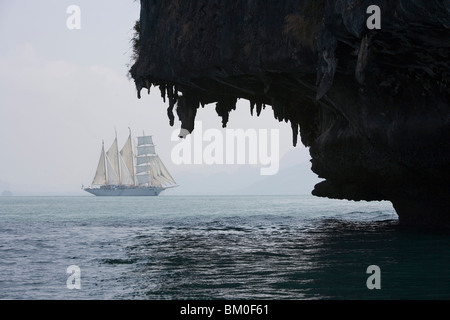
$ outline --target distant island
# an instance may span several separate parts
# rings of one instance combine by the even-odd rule
[[[3,191],[1,194],[1,196],[5,196],[5,197],[9,196],[13,196],[13,193],[11,191],[7,190]]]

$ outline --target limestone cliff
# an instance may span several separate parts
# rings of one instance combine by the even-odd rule
[[[193,131],[196,112],[199,107],[212,103],[225,126],[238,98],[249,99],[251,112],[259,115],[265,105],[272,105],[276,120],[289,122],[292,126],[294,145],[300,133],[302,143],[310,148],[313,171],[326,180],[314,187],[313,195],[334,198],[356,200],[391,200],[402,224],[439,226],[450,225],[450,58],[450,0],[283,0],[141,0],[141,12],[136,43],[136,60],[130,71],[140,96],[141,89],[159,85],[163,98],[168,100],[168,117],[172,126],[175,110],[185,130]],[[381,8],[381,29],[368,29],[366,22],[370,15],[366,10],[371,4]]]

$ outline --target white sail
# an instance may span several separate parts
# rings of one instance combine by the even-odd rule
[[[157,167],[156,165],[155,167],[155,157],[149,157],[149,166],[151,169],[152,176],[155,181],[158,181],[155,183],[161,184],[162,182],[159,178],[159,171]]]
[[[126,142],[120,152],[120,154],[128,170],[129,175],[131,176],[132,182],[131,184],[135,185],[135,177],[134,179],[135,172],[134,174],[133,151],[132,143],[131,132]],[[123,183],[126,184],[125,179],[125,177]]]
[[[157,158],[156,156],[158,163],[159,166],[161,171],[161,175],[166,179],[170,182],[168,183],[176,184],[175,180],[174,179],[168,171],[167,169],[159,157],[158,155]]]
[[[159,194],[160,191],[168,187],[176,185],[175,181],[157,154],[153,143],[152,136],[144,136],[138,137],[138,143],[134,146],[130,130],[130,135],[119,153],[118,146],[117,135],[111,147],[105,152],[104,144],[102,144],[102,149],[96,173],[92,185],[109,186],[111,187],[96,189],[87,188],[86,191],[96,194],[91,190],[101,190],[108,193],[117,192],[121,193],[129,189],[126,187],[140,187],[132,190],[144,189],[154,187],[159,191],[151,195]],[[114,186],[123,185],[119,189]]]
[[[151,154],[152,155],[156,154],[155,153],[155,147],[152,145],[145,145],[143,146],[138,146],[137,151],[138,149],[138,156]]]
[[[136,175],[137,181],[138,181],[138,185],[143,186],[141,185],[152,186],[161,186],[160,182],[154,178],[153,174],[151,172],[147,172],[147,173],[140,175]]]
[[[106,184],[106,173],[105,158],[105,154],[104,147],[102,144],[102,149],[101,153],[96,172],[95,176],[93,180],[92,185],[102,185]]]
[[[154,155],[156,156],[144,156],[138,157],[138,163],[141,164],[136,166],[136,174],[146,173],[148,176],[147,178],[141,177],[139,181],[142,183],[144,181],[153,185],[164,186],[169,186],[176,185],[175,181],[166,168],[159,157],[160,156]]]
[[[144,172],[148,172],[149,170],[149,166],[147,165],[142,165],[140,166],[136,166],[136,174],[139,174]]]
[[[121,184],[124,185],[134,185],[134,179],[133,177],[129,171],[122,156],[119,156],[120,167],[121,177]]]
[[[116,175],[118,179],[113,181],[118,183],[108,183],[111,184],[115,184],[120,185],[121,183],[121,176],[120,165],[119,154],[118,149],[117,138],[116,138],[106,154],[110,162],[111,167],[114,172],[114,174],[109,171],[111,170],[108,170],[108,176],[110,176],[110,179],[115,173],[115,177]]]
[[[145,184],[148,185],[161,187],[163,181],[159,178],[159,174],[158,169],[155,165],[155,156],[150,156],[141,156],[137,158],[139,163],[142,163],[136,166],[136,177],[138,180],[139,185]]]
[[[106,156],[106,173],[107,179],[106,184],[111,185],[119,185],[120,183],[119,177],[114,169],[114,168],[107,154]]]
[[[157,173],[157,178],[161,183],[164,187],[165,186],[172,184],[170,180],[166,178],[161,169],[159,157],[155,157],[154,161],[154,165]]]
[[[149,174],[144,174],[142,175],[136,175],[137,180],[138,184],[138,185],[142,185],[151,183],[151,178]]]
[[[153,145],[152,136],[142,136],[138,137],[138,146],[147,145]]]
[[[142,157],[137,157],[136,160],[136,165],[138,166],[143,164],[147,164],[149,162],[148,158],[150,157],[146,156],[140,156]]]

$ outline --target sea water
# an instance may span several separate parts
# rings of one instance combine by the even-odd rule
[[[450,299],[450,237],[448,233],[404,229],[399,227],[397,215],[389,202],[354,202],[325,199],[308,196],[177,196],[164,195],[157,197],[0,197],[0,299],[150,299],[154,300],[183,299],[391,299]],[[379,272],[375,275],[379,288],[370,288],[368,283],[372,281],[369,266],[378,266]]]

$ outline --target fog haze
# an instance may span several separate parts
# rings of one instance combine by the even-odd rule
[[[176,193],[189,192],[189,181],[186,177],[200,173],[204,177],[223,174],[230,175],[241,170],[252,172],[251,166],[205,165],[175,165],[171,160],[171,150],[177,142],[171,140],[172,131],[179,130],[180,124],[177,120],[174,127],[170,127],[166,112],[167,105],[163,103],[158,88],[152,88],[150,95],[142,93],[142,99],[137,99],[134,83],[127,76],[131,53],[132,26],[139,17],[139,1],[62,1],[58,0],[32,1],[0,1],[0,36],[2,45],[0,49],[0,192],[10,189],[17,194],[85,194],[81,189],[82,184],[89,185],[94,175],[103,139],[107,148],[113,141],[116,129],[120,146],[126,141],[129,126],[135,135],[144,132],[153,135],[157,152],[175,179],[179,176],[184,185]],[[239,100],[236,111],[231,113],[228,128],[280,129],[280,157],[293,150],[290,124],[274,120],[270,105],[263,111],[260,117],[250,117],[249,101]],[[209,105],[199,110],[197,120],[203,121],[203,128],[221,128],[221,119],[215,114],[214,105]],[[68,5],[79,5],[81,12],[81,30],[69,30],[66,25]],[[301,144],[295,151],[307,156],[299,156],[298,164],[309,160],[307,151]],[[247,175],[235,174],[233,179],[249,179]],[[257,183],[261,177],[254,176],[247,184]]]

